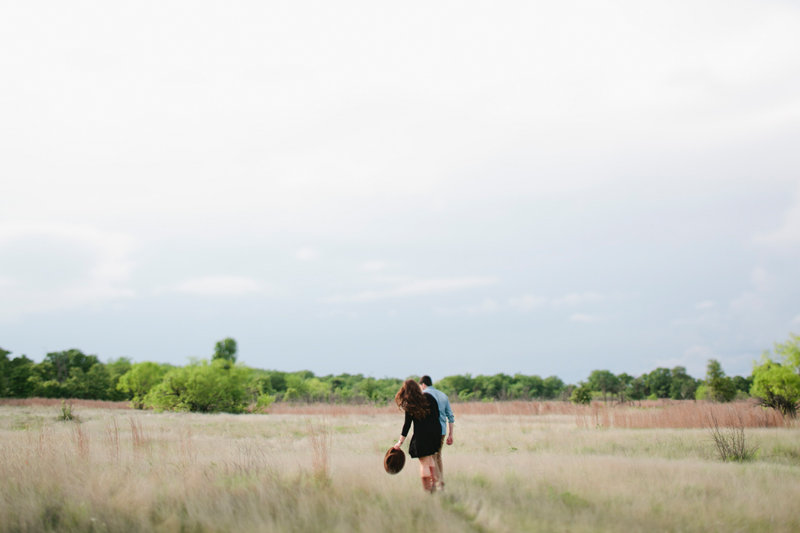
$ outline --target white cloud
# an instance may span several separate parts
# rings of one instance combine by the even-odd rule
[[[0,265],[0,302],[0,319],[14,319],[26,314],[100,304],[111,300],[132,297],[135,293],[127,284],[134,265],[129,256],[133,247],[133,239],[128,235],[100,230],[91,226],[47,223],[43,222],[12,222],[0,224],[0,257],[4,258]]]
[[[491,299],[485,299],[482,303],[478,304],[452,308],[438,308],[434,310],[438,314],[445,315],[468,314],[466,315],[487,314],[492,314],[501,310],[501,307],[498,303]]]
[[[589,303],[598,302],[603,300],[606,298],[601,294],[594,291],[579,293],[571,293],[553,300],[554,305],[574,306]]]
[[[713,301],[709,300],[705,300],[700,302],[695,305],[695,309],[700,310],[705,310],[714,308],[717,304]]]
[[[750,354],[743,354],[732,356],[723,356],[717,353],[712,347],[704,345],[693,345],[686,349],[681,357],[655,360],[657,367],[673,368],[677,366],[682,366],[686,368],[688,373],[697,378],[701,378],[705,375],[707,364],[709,359],[716,359],[722,364],[723,368],[727,375],[736,375],[746,371],[747,365],[754,357]]]
[[[665,359],[659,359],[655,361],[657,367],[672,368],[679,366],[685,367],[690,375],[697,377],[702,377],[705,373],[706,364],[709,359],[720,359],[711,347],[700,345],[695,345],[686,349],[681,357]]]
[[[470,278],[460,278],[420,280],[410,282],[391,289],[372,291],[367,291],[348,296],[336,296],[323,300],[327,303],[348,302],[366,302],[384,299],[424,295],[427,294],[463,290],[482,286],[491,285],[497,281],[493,278],[485,278],[474,277]]]
[[[296,250],[295,254],[295,258],[301,261],[307,261],[317,259],[318,255],[314,249],[309,247],[304,247]]]
[[[382,261],[370,261],[365,263],[361,266],[361,270],[370,272],[374,272],[382,270],[388,265]]]
[[[765,301],[763,297],[756,292],[746,291],[729,303],[729,310],[736,313],[761,312],[765,307]]]
[[[760,235],[756,238],[756,242],[769,245],[782,246],[800,243],[800,182],[797,188],[797,197],[793,206],[786,211],[782,226],[773,232]]]
[[[575,313],[570,316],[570,321],[577,322],[581,322],[588,323],[597,322],[604,319],[602,317],[597,315],[593,315],[582,313]]]
[[[800,323],[800,315],[797,315],[792,321],[792,323]]]
[[[546,304],[547,300],[545,297],[541,297],[534,295],[522,295],[524,296],[515,297],[508,299],[508,305],[520,311],[525,312],[533,310]]]
[[[183,282],[173,287],[173,291],[204,296],[225,296],[234,297],[259,292],[263,289],[260,284],[251,278],[238,276],[226,276],[210,276],[193,278]]]

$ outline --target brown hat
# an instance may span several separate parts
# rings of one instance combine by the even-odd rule
[[[403,469],[405,462],[405,455],[403,451],[392,447],[387,452],[384,459],[384,467],[387,472],[388,473],[393,475],[398,473]]]

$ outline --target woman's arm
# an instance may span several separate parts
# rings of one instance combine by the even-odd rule
[[[404,425],[401,432],[401,436],[397,443],[392,447],[399,450],[402,444],[403,444],[408,433],[411,425],[412,419],[411,415],[406,411]]]

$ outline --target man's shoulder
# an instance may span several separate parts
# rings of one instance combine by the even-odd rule
[[[425,392],[427,392],[435,397],[439,400],[444,401],[449,401],[449,400],[446,394],[439,390],[432,387],[428,387]]]

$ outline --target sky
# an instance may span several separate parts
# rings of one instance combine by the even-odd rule
[[[0,11],[0,347],[39,361],[49,352],[77,348],[106,360],[118,357],[184,364],[191,357],[209,357],[217,340],[234,337],[243,363],[260,368],[385,376],[522,373],[579,381],[596,368],[633,374],[680,365],[702,378],[708,358],[718,358],[729,375],[749,374],[753,360],[800,326],[800,2],[767,0],[462,2],[5,2]]]

